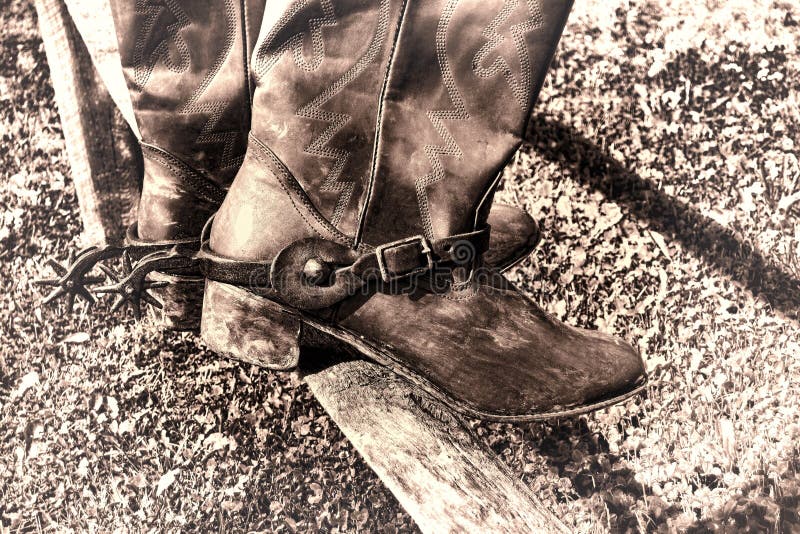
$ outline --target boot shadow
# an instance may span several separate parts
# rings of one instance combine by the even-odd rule
[[[583,499],[601,501],[609,515],[607,520],[613,532],[626,532],[645,531],[698,533],[707,532],[795,532],[800,525],[799,498],[796,493],[784,495],[765,474],[755,476],[726,502],[722,502],[712,510],[691,508],[695,518],[683,516],[685,510],[680,502],[668,502],[667,498],[658,496],[651,486],[636,480],[634,471],[625,465],[625,456],[637,454],[631,450],[626,455],[612,452],[604,436],[590,429],[584,417],[559,419],[554,421],[492,429],[490,424],[478,424],[501,438],[491,446],[498,454],[513,444],[515,434],[526,448],[545,459],[547,467],[555,468],[559,478],[568,478],[572,484],[572,491]],[[723,484],[721,479],[700,474],[691,484],[713,489]],[[555,497],[566,500],[574,499],[576,495],[562,495],[557,489]],[[634,505],[637,501],[645,503],[646,509]]]
[[[756,296],[762,296],[773,308],[793,319],[800,319],[800,280],[765,257],[751,245],[745,242],[732,230],[716,222],[688,204],[672,197],[661,191],[652,182],[637,175],[592,141],[570,127],[541,115],[534,115],[531,120],[526,141],[533,146],[535,152],[547,161],[556,162],[568,171],[571,176],[594,191],[600,192],[609,200],[625,205],[634,215],[649,222],[653,229],[681,242],[682,246],[712,264],[734,280],[742,284]]]

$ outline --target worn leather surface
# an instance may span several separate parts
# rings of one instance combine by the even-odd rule
[[[254,54],[253,73],[258,85],[254,100],[253,134],[271,149],[300,183],[316,209],[340,231],[351,238],[355,234],[372,166],[377,119],[380,103],[378,96],[384,82],[392,44],[404,3],[396,0],[316,0],[303,2],[275,1],[265,15],[260,39]]]
[[[143,138],[145,174],[138,216],[139,239],[154,241],[196,236],[205,222],[218,208],[243,158],[250,124],[250,103],[254,82],[245,65],[250,64],[264,14],[265,0],[209,0],[166,3],[155,1],[122,2],[114,0],[112,4],[123,66],[132,96],[136,116]],[[524,212],[508,208],[498,212],[491,222],[496,227],[492,260],[501,263],[513,262],[526,255],[538,237],[537,227]],[[262,91],[259,95],[261,108],[268,112],[279,107],[281,100]],[[351,162],[369,163],[369,157],[350,157]],[[263,68],[263,51],[256,68]],[[374,121],[374,112],[365,120]],[[367,97],[374,108],[374,98]],[[276,9],[269,14],[281,13]]]
[[[254,56],[255,90],[252,129],[247,158],[213,224],[210,246],[215,254],[239,260],[266,260],[294,241],[311,237],[329,239],[362,252],[385,243],[420,234],[434,240],[484,227],[499,172],[517,148],[572,3],[568,0],[334,0],[302,1],[282,0],[270,4]],[[453,271],[453,284],[436,293],[420,287],[409,296],[379,288],[322,311],[343,329],[361,337],[454,399],[478,412],[514,416],[569,409],[622,395],[641,384],[644,374],[640,357],[629,344],[607,335],[571,328],[551,318],[499,276],[482,271],[483,259],[477,256],[473,265]]]
[[[275,255],[286,243],[253,225],[274,209],[251,199],[274,198],[286,186],[302,191],[309,205],[290,210],[279,209],[289,233],[300,227],[307,238],[318,233],[304,228],[308,220],[324,219],[341,241],[369,247],[419,233],[430,238],[465,232],[484,222],[488,209],[478,209],[490,198],[496,175],[516,149],[572,2],[561,0],[521,0],[513,1],[439,0],[430,2],[319,0],[315,1],[274,1],[267,11],[253,57],[254,99],[251,151],[273,155],[281,171],[276,171],[268,156],[248,159],[217,219],[217,229],[212,235],[212,248],[222,254],[257,259]],[[431,209],[431,202],[452,207],[444,210]],[[266,172],[279,176],[277,180],[264,177]]]
[[[507,269],[528,257],[540,241],[541,233],[537,223],[528,213],[517,207],[496,202],[492,205],[488,218],[488,223],[491,229],[489,250],[485,254],[484,259],[487,264],[501,271]]]
[[[570,2],[546,0],[516,1],[449,0],[444,2],[409,2],[397,39],[396,52],[386,86],[375,170],[371,177],[371,193],[361,224],[359,240],[370,244],[420,233],[432,238],[467,231],[476,224],[476,211],[497,174],[517,149],[534,101],[569,11]],[[399,218],[385,206],[394,206],[405,215]]]
[[[571,327],[546,314],[498,274],[476,285],[476,289],[449,295],[437,295],[427,291],[419,291],[410,295],[390,295],[379,293],[351,299],[337,311],[339,324],[372,340],[378,340],[381,346],[430,382],[473,410],[507,416],[563,411],[597,403],[631,389],[642,382],[644,371],[641,359],[628,343],[603,333]]]
[[[226,189],[240,167],[245,150],[250,121],[250,96],[252,85],[246,66],[260,26],[265,0],[176,0],[168,2],[149,0],[111,0],[121,59],[143,143],[155,147],[156,152],[144,150],[145,170],[138,222],[140,238],[153,241],[198,235],[204,222],[217,207],[220,200],[210,201],[197,191],[196,183],[206,181]],[[159,152],[169,157],[154,157]],[[179,163],[170,164],[171,157]]]

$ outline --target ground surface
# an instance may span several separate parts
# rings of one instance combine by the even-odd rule
[[[544,226],[544,241],[534,257],[511,273],[514,280],[550,312],[571,323],[615,332],[638,344],[652,373],[648,397],[587,416],[535,425],[474,424],[477,432],[561,517],[581,531],[800,531],[800,332],[797,320],[800,307],[800,52],[800,8],[792,2],[641,1],[597,0],[577,3],[524,147],[507,174],[501,198],[524,205]],[[63,258],[80,233],[77,205],[33,9],[25,2],[0,1],[0,137],[0,269],[0,530],[67,529],[98,531],[162,528],[298,531],[328,530],[409,531],[414,524],[296,379],[231,363],[207,351],[190,335],[161,333],[148,321],[136,325],[129,317],[115,326],[96,316],[41,309],[31,280],[47,272],[41,265],[50,254]]]

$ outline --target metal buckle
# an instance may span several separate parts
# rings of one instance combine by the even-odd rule
[[[422,235],[415,236],[384,244],[376,247],[375,252],[382,279],[384,283],[390,283],[391,281],[421,273],[427,272],[433,269],[434,265],[433,251],[430,242]],[[418,244],[427,260],[427,266],[415,268],[405,273],[397,275],[391,275],[387,269],[384,251],[409,244]]]

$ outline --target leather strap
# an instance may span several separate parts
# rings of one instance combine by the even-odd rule
[[[422,236],[418,236],[385,244],[376,248],[375,252],[363,255],[352,265],[352,272],[362,279],[367,272],[379,272],[383,282],[387,283],[415,274],[430,271],[436,266],[446,264],[454,264],[467,265],[489,248],[489,226],[482,230],[448,237],[433,241],[429,241]]]
[[[174,250],[179,254],[188,258],[192,257],[199,250],[201,242],[199,238],[189,238],[169,240],[163,240],[151,242],[141,240],[138,236],[138,224],[135,222],[127,227],[126,231],[124,251],[129,254],[132,260],[138,261],[147,256],[156,253]],[[191,267],[181,269],[177,269],[172,273],[178,275],[196,276],[199,274],[198,269]]]
[[[233,260],[215,255],[210,249],[206,240],[195,257],[199,263],[200,272],[209,280],[235,285],[246,286],[252,286],[259,279],[258,285],[262,287],[269,284],[271,264],[267,262],[254,262]],[[260,282],[263,278],[264,283]]]
[[[336,266],[339,275],[346,271],[360,279],[372,279],[377,273],[382,281],[386,283],[431,271],[436,267],[471,265],[473,260],[481,255],[488,249],[490,230],[488,226],[480,230],[430,241],[422,236],[417,236],[388,243],[377,247],[374,251],[363,254],[347,267]],[[269,281],[273,261],[240,261],[222,257],[215,254],[210,248],[205,229],[200,250],[196,257],[199,262],[201,271],[207,279],[230,284],[252,287],[254,280],[258,280],[260,289],[271,287]]]
[[[125,238],[125,250],[130,254],[133,259],[138,259],[152,253],[176,248],[183,251],[192,252],[199,250],[201,242],[199,238],[188,238],[171,240],[149,241],[143,241],[138,236],[138,224],[135,222],[127,227]]]

